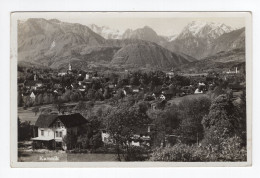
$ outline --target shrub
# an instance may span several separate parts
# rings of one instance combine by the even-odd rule
[[[198,162],[196,161],[204,162],[227,161],[233,162],[238,161],[246,161],[247,157],[247,153],[246,148],[241,146],[242,141],[239,137],[235,136],[222,141],[219,145],[211,146],[213,145],[204,146],[188,145],[180,143],[173,146],[173,147],[160,148],[154,149],[150,160],[153,161],[168,161],[189,162]]]
[[[149,153],[148,149],[144,148],[146,147],[135,146],[132,146],[128,147],[127,151],[124,157],[125,159],[125,161],[144,161],[148,159],[149,157]]]

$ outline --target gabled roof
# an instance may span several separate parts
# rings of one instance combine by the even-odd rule
[[[88,122],[81,114],[77,113],[76,114],[64,115],[59,115],[58,118],[65,126],[66,127],[71,127],[78,126],[84,124]]]
[[[57,119],[58,115],[54,114],[56,115],[48,114],[49,115],[45,114],[41,114],[38,118],[35,124],[35,126],[43,128],[47,128],[50,127],[51,124]]]
[[[65,126],[66,127],[68,128],[81,125],[86,123],[88,122],[81,114],[77,113],[75,114],[66,115],[48,114],[43,114],[39,116],[36,122],[35,126],[43,128],[47,128],[51,126],[55,121],[59,119]]]

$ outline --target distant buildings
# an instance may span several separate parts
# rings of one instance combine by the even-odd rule
[[[132,136],[127,142],[130,146],[151,146],[151,136],[150,136],[152,124],[149,124],[144,127],[144,128],[139,130],[138,133],[134,133]],[[115,142],[108,132],[106,130],[102,130],[101,132],[102,142],[105,144],[111,144],[115,143]]]
[[[227,74],[238,74],[239,72],[237,66],[234,71],[233,71],[229,69],[230,70],[225,73]]]
[[[174,77],[175,73],[174,75],[174,71],[172,67],[171,71],[166,73],[166,76],[170,78],[170,79]]]

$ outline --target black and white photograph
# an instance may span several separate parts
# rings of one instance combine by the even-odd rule
[[[175,166],[181,165],[194,166],[201,164],[205,166],[251,166],[251,104],[252,94],[250,89],[251,85],[251,14],[247,12],[56,12],[13,12],[11,16],[11,49],[12,91],[11,100],[12,114],[11,121],[12,163],[18,167],[24,163],[36,164],[41,163],[55,165],[61,163],[94,164],[119,166],[123,163],[135,163],[135,168],[143,164]]]

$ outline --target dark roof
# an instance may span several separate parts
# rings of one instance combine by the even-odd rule
[[[71,127],[78,126],[84,124],[88,122],[81,114],[77,113],[76,114],[64,115],[59,115],[58,118],[65,126],[66,127]]]
[[[81,125],[86,123],[88,122],[81,114],[77,113],[76,114],[64,115],[51,114],[45,115],[40,115],[36,122],[35,126],[39,127],[44,128],[50,127],[52,123],[53,123],[58,119],[68,128]]]
[[[58,115],[54,114],[56,115],[48,114],[49,115],[44,114],[41,114],[38,118],[35,124],[35,126],[43,128],[47,128],[48,127],[57,119]]]

